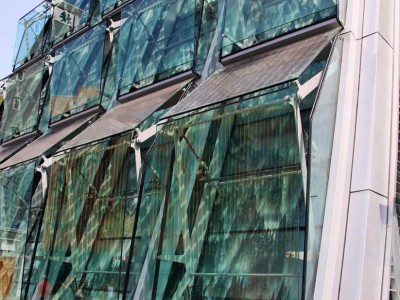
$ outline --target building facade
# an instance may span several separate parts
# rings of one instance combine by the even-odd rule
[[[400,2],[391,0],[54,0],[44,2],[20,19],[16,42],[13,74],[1,80],[0,184],[0,298],[5,299],[301,299],[400,299],[400,246],[396,194],[398,183]]]

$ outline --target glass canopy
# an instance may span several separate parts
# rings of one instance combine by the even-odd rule
[[[226,2],[226,12],[224,22],[224,26],[222,44],[222,56],[226,56],[255,45],[288,33],[336,16],[337,8],[337,0],[276,0],[275,1],[267,0],[256,1],[250,0],[230,0]]]

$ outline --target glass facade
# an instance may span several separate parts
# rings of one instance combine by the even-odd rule
[[[51,15],[49,3],[45,1],[38,6],[26,15],[19,21],[17,34],[15,48],[14,69],[19,67],[25,62],[44,53],[48,42],[48,30],[50,26],[50,19]]]
[[[62,47],[55,52],[55,59],[51,83],[50,102],[52,106],[51,111],[51,121],[55,121],[86,109],[92,107],[100,105],[104,41],[105,37],[105,29],[104,24],[98,26]]]
[[[52,23],[51,38],[51,42],[54,44],[62,40],[69,35],[74,32],[82,28],[87,25],[90,20],[92,9],[91,9],[94,4],[94,0],[62,0],[58,1],[54,1],[55,3],[53,10]]]
[[[26,134],[30,142],[19,144],[0,167],[0,298],[11,297],[25,299],[279,299],[291,300],[312,299],[320,247],[335,122],[343,40],[332,41],[339,29],[318,27],[322,32],[261,53],[251,53],[251,47],[336,17],[337,0],[252,1],[248,0],[61,0],[44,3],[21,20],[17,41],[15,65],[20,68],[6,79],[5,97],[0,99],[4,111],[1,118],[1,140],[6,142]],[[244,49],[250,57],[232,56],[236,62],[226,62],[225,58]],[[40,55],[44,56],[31,64],[27,62]]]
[[[8,169],[0,172],[0,275],[0,298],[17,297],[20,295],[22,282],[22,271],[24,264],[24,252],[26,239],[28,232],[29,215],[33,191],[34,171],[35,163],[33,162]]]
[[[1,121],[1,139],[3,142],[27,133],[32,132],[38,129],[39,120],[41,109],[44,103],[45,94],[41,92],[45,86],[45,73],[47,73],[47,69],[43,60],[42,60],[20,71],[7,79],[6,92],[4,102],[4,112]]]
[[[277,37],[294,31],[329,18],[336,15],[337,9],[337,0],[324,0],[320,1],[312,0],[268,1],[270,0],[253,1],[251,0],[230,0],[226,2],[226,7],[222,45],[222,56],[228,55]]]

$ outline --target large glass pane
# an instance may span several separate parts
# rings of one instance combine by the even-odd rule
[[[15,48],[14,69],[18,67],[25,62],[41,54],[42,54],[47,42],[48,35],[50,31],[50,7],[49,2],[45,1],[19,20]]]
[[[305,294],[307,299],[312,299],[313,295],[321,241],[326,199],[327,193],[332,149],[336,115],[336,108],[338,96],[340,75],[343,44],[343,40],[338,38],[332,52],[331,56],[321,88],[320,93],[315,106],[311,121],[310,170],[309,212],[308,232],[309,232],[307,243],[308,243]]]
[[[182,0],[172,1],[167,0],[157,1],[144,0],[135,2],[122,11],[122,24],[119,39],[120,50],[118,54],[118,73],[121,77],[119,87],[121,94],[125,94],[179,73],[192,69],[195,45],[196,17],[197,1],[186,1]]]
[[[107,141],[96,145],[73,151],[61,157],[56,157],[52,167],[47,204],[43,220],[43,225],[33,266],[33,272],[29,292],[29,298],[36,294],[41,281],[46,280],[51,287],[51,296],[55,299],[74,299],[74,297],[89,299],[100,299],[110,297],[118,300],[121,262],[125,261],[121,254],[123,242],[126,238],[124,228],[124,220],[125,212],[130,204],[127,200],[126,193],[133,188],[128,186],[132,184],[128,182],[131,134],[122,137]]]
[[[88,24],[91,12],[92,0],[61,0],[56,2],[53,12],[51,40],[53,44],[58,42],[65,38],[69,34],[78,30]]]
[[[278,1],[262,0],[257,1],[249,0],[228,0],[226,3],[226,11],[224,23],[224,30],[222,44],[222,56],[225,56],[274,38],[332,17],[336,15],[336,0],[276,0]]]
[[[18,298],[20,295],[22,280],[22,270],[24,262],[24,251],[29,219],[29,212],[32,195],[35,162],[33,162],[8,169],[0,172],[0,298]]]
[[[157,141],[154,151],[163,150],[159,158],[164,160],[164,176],[158,184],[164,187],[161,197],[161,206],[157,213],[144,264],[138,277],[139,286],[131,292],[143,299],[170,299],[174,298],[206,299],[273,299],[279,295],[284,299],[301,299],[305,226],[305,210],[304,187],[301,164],[302,158],[299,151],[298,128],[301,118],[297,118],[293,107],[288,100],[295,97],[298,89],[293,85],[286,85],[278,89],[265,90],[245,97],[242,102],[175,121],[166,125]],[[133,261],[139,260],[141,251],[134,246]],[[153,170],[147,169],[145,178],[155,178]],[[170,150],[161,149],[161,145],[170,145]]]
[[[56,50],[51,86],[50,102],[52,106],[51,113],[51,120],[54,121],[86,109],[96,106],[100,104],[103,54],[105,33],[105,25],[103,24],[98,26],[62,47]]]
[[[26,68],[9,78],[7,82],[7,89],[6,89],[4,114],[2,119],[1,130],[1,140],[4,141],[9,140],[13,138],[36,130],[37,128],[40,110],[44,100],[44,94],[42,90],[44,82],[44,74],[47,68],[44,65],[44,61],[40,61],[29,67]]]

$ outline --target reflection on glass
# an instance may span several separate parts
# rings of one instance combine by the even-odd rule
[[[62,47],[58,49],[55,54],[55,60],[51,84],[51,91],[50,102],[52,106],[51,113],[52,122],[56,120],[100,104],[100,97],[103,55],[105,32],[105,26],[103,24],[98,26]]]
[[[49,3],[45,1],[35,8],[22,18],[19,21],[15,48],[14,69],[18,67],[25,62],[43,53],[44,48],[46,45],[48,35],[50,27],[50,7]]]
[[[100,0],[101,9],[101,13],[104,14],[105,14],[111,11],[115,8],[128,0]]]
[[[56,1],[53,12],[52,27],[51,40],[53,44],[58,42],[62,40],[66,35],[71,33],[83,27],[89,21],[91,5],[92,0],[59,0],[61,1]]]
[[[167,0],[155,1],[146,0],[137,1],[122,10],[122,24],[119,39],[120,50],[118,54],[118,73],[122,77],[119,87],[122,95],[136,90],[140,88],[182,72],[192,69],[193,64],[195,41],[196,1],[186,1],[182,0],[172,1]]]
[[[341,63],[343,44],[343,40],[338,38],[332,52],[330,60],[327,69],[325,78],[322,84],[320,94],[315,106],[311,124],[311,130],[310,187],[309,210],[313,218],[309,218],[309,234],[307,243],[308,250],[306,280],[306,299],[312,299],[318,262],[322,233],[328,183],[332,148],[336,116],[336,108],[338,96]]]
[[[336,15],[336,0],[288,0],[290,1],[282,0],[273,1],[267,0],[256,1],[248,0],[228,0],[226,3],[226,12],[222,44],[222,56],[225,56],[274,38],[321,21]]]
[[[58,299],[73,299],[77,297],[88,299],[102,299],[112,295],[112,299],[118,299],[119,292],[120,268],[126,262],[125,255],[122,251],[125,240],[129,238],[124,229],[124,220],[131,218],[130,214],[134,205],[133,197],[126,197],[127,192],[134,191],[136,182],[128,182],[130,168],[136,168],[129,163],[131,157],[129,143],[132,135],[122,137],[78,150],[57,158],[52,167],[47,205],[43,219],[43,224],[33,267],[29,292],[29,298],[36,293],[41,281],[46,280],[51,287],[51,297]]]
[[[291,84],[282,89],[257,93],[242,102],[169,123],[164,128],[150,157],[153,164],[164,162],[164,176],[159,177],[155,167],[146,169],[146,178],[158,179],[159,185],[163,187],[157,201],[161,205],[156,217],[144,264],[138,275],[130,276],[131,292],[136,296],[141,295],[142,299],[169,299],[175,298],[200,299],[273,299],[279,295],[285,299],[301,299],[305,223],[305,203],[295,113],[287,98],[296,96],[297,89]],[[133,265],[143,260],[135,244],[133,255]],[[155,151],[161,152],[153,163]],[[148,207],[142,203],[140,213]],[[169,145],[169,150],[165,149],[165,145]]]
[[[4,114],[2,119],[1,132],[1,137],[2,141],[5,141],[20,135],[31,132],[37,129],[38,121],[41,105],[43,101],[43,95],[42,91],[43,85],[43,78],[46,68],[44,65],[44,61],[40,61],[29,67],[26,68],[9,78],[7,82],[7,89],[6,89]]]
[[[32,189],[35,163],[29,163],[6,170],[0,172],[0,275],[0,298],[16,298],[20,296],[22,273],[21,271],[24,264],[24,250],[28,226],[30,202],[33,194]]]

